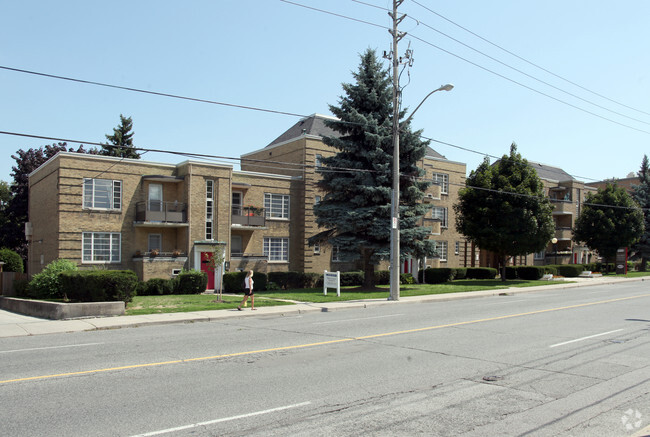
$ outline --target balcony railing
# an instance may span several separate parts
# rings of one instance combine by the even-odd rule
[[[553,214],[557,215],[560,214],[574,214],[576,210],[575,204],[569,200],[558,200],[550,199],[552,204],[554,207]]]
[[[187,223],[186,204],[175,201],[173,202],[150,201],[146,202],[136,202],[136,221],[141,222],[181,223]]]
[[[252,226],[261,227],[265,226],[265,213],[264,208],[253,207],[251,206],[246,207],[240,206],[232,206],[232,216],[231,220],[233,225],[246,226]]]

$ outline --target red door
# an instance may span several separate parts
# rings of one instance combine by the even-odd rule
[[[207,290],[214,290],[214,270],[211,261],[213,257],[213,252],[201,252],[201,271],[206,272],[208,276]]]

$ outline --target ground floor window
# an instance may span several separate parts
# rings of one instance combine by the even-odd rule
[[[87,263],[117,263],[121,262],[121,233],[91,232],[83,232],[82,237],[82,262]]]
[[[289,238],[281,238],[265,237],[263,244],[263,250],[264,256],[268,257],[268,261],[281,261],[288,262]]]
[[[436,241],[435,244],[435,249],[441,262],[447,261],[448,249],[448,242],[446,241]]]

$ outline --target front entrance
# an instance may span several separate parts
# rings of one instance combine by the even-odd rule
[[[201,252],[201,271],[205,272],[208,276],[207,290],[215,290],[215,281],[214,267],[212,261],[213,256],[213,252]]]

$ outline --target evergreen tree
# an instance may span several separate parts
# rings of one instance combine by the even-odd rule
[[[576,220],[573,233],[573,240],[577,242],[583,242],[591,249],[597,251],[599,255],[609,262],[614,262],[617,250],[624,247],[628,247],[637,242],[644,232],[644,216],[632,198],[623,188],[613,184],[607,184],[605,189],[599,189],[596,194],[588,193],[580,216]]]
[[[647,155],[644,155],[640,170],[637,174],[639,178],[640,184],[632,186],[633,191],[632,196],[641,209],[644,216],[644,224],[645,229],[638,242],[632,246],[635,258],[641,258],[641,271],[646,271],[646,265],[650,258],[650,164]]]
[[[325,124],[340,135],[322,138],[325,144],[339,150],[335,156],[322,158],[322,167],[318,170],[321,176],[318,186],[326,193],[321,202],[314,207],[317,225],[327,230],[311,238],[310,243],[324,241],[339,249],[339,259],[349,261],[361,259],[364,271],[364,288],[373,288],[375,265],[381,259],[387,259],[390,254],[390,233],[393,147],[392,142],[392,88],[388,70],[383,69],[373,50],[367,50],[362,56],[358,72],[352,74],[357,83],[342,85],[345,95],[340,98],[338,106],[330,105],[330,110],[339,120],[325,120]],[[435,254],[433,243],[424,237],[431,231],[416,225],[428,208],[420,203],[428,183],[419,179],[422,173],[416,163],[425,156],[427,143],[420,140],[419,132],[411,132],[409,124],[402,126],[400,138],[400,217],[401,255],[420,257]]]
[[[487,157],[466,180],[466,187],[459,192],[459,201],[454,207],[456,214],[456,225],[459,232],[482,249],[488,250],[498,255],[502,269],[501,280],[506,281],[505,268],[508,257],[525,255],[543,250],[551,239],[555,230],[552,214],[553,207],[544,195],[542,182],[536,172],[516,150],[516,144],[512,143],[509,156],[505,155],[492,166]]]
[[[116,128],[113,129],[113,135],[104,135],[109,142],[108,144],[102,144],[99,154],[106,156],[113,156],[125,158],[140,159],[140,154],[135,149],[133,143],[133,138],[134,132],[132,132],[133,125],[131,117],[126,118],[120,113],[120,125]]]

